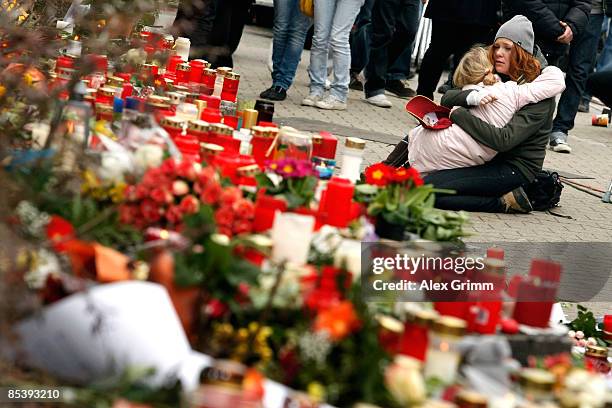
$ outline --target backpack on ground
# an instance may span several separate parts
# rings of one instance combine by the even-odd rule
[[[558,173],[545,170],[542,170],[536,174],[534,181],[523,187],[529,199],[534,210],[539,211],[546,211],[558,206],[561,196],[562,191],[564,187],[560,180]]]

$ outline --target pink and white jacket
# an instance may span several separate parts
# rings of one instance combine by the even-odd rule
[[[409,132],[408,157],[410,165],[422,173],[426,173],[438,170],[476,166],[491,160],[498,153],[492,149],[477,142],[466,132],[454,123],[448,128],[441,130],[429,130],[419,126]],[[463,90],[474,89],[480,92],[484,90],[490,95],[497,97],[495,101],[485,105],[481,105],[471,108],[470,112],[475,116],[488,123],[500,128],[506,125],[518,110],[526,105],[538,102],[559,95],[565,88],[564,74],[559,68],[550,66],[544,69],[541,74],[533,82],[519,85],[515,82],[498,82],[494,85],[486,86],[482,84],[465,86]]]

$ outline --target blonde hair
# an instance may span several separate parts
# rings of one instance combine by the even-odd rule
[[[463,56],[458,65],[453,76],[453,82],[454,86],[461,88],[467,85],[475,85],[482,82],[486,85],[491,85],[495,83],[496,79],[493,73],[493,66],[490,61],[489,57],[488,50],[482,47],[473,47]]]

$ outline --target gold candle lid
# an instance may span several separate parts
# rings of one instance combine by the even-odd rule
[[[181,63],[177,65],[176,69],[180,71],[189,71],[191,70],[191,66],[187,63]]]
[[[161,119],[161,124],[163,127],[167,127],[175,129],[183,129],[184,123],[185,125],[185,120],[182,119],[177,117],[165,117]]]
[[[207,102],[203,100],[196,99],[195,101],[194,99],[194,104],[197,106],[200,111],[203,111],[207,106]]]
[[[188,123],[188,129],[193,131],[200,132],[208,132],[210,126],[208,122],[200,120],[190,120]]]
[[[185,95],[181,93],[177,92],[166,92],[166,96],[171,99],[170,100],[172,104],[178,104],[184,101],[185,99]]]
[[[116,92],[116,90],[115,88],[107,87],[103,87],[98,90],[98,93],[103,96],[110,97],[114,96]]]
[[[505,261],[493,258],[486,258],[482,261],[485,267],[484,269],[486,272],[498,275],[505,275],[506,265]]]
[[[189,88],[185,86],[181,85],[173,85],[173,90],[176,92],[185,93],[183,94],[188,94],[189,92]]]
[[[461,319],[449,316],[441,316],[434,321],[431,326],[433,331],[440,334],[453,336],[460,337],[464,335],[466,331],[467,327],[467,322]]]
[[[225,76],[225,78],[229,79],[238,80],[240,79],[240,74],[233,72],[228,72]]]
[[[413,323],[418,325],[425,326],[429,326],[440,316],[437,312],[433,310],[418,310],[414,311],[408,311],[409,320]]]
[[[251,164],[253,165],[249,165],[241,167],[237,169],[237,174],[242,177],[250,177],[254,176],[259,173],[260,173],[260,169],[258,165],[256,164]]]
[[[203,59],[195,59],[191,61],[194,62],[198,62],[203,64],[205,68],[209,68],[211,65],[212,64]]]
[[[220,75],[225,76],[230,72],[232,71],[232,68],[228,67],[219,67],[216,69],[216,73]]]
[[[170,98],[156,95],[151,95],[147,98],[147,102],[151,103],[166,104],[170,104]]]
[[[212,124],[210,124],[210,131],[216,133],[223,135],[232,135],[233,133],[233,128],[230,127],[224,124],[216,123]]]
[[[209,76],[213,76],[216,75],[217,71],[215,69],[209,68],[205,68],[204,70],[204,74]]]
[[[323,140],[323,138],[322,136],[318,134],[314,134],[313,136],[312,134],[312,143],[315,144],[322,144]]]
[[[520,381],[523,386],[527,388],[543,391],[552,391],[553,388],[556,381],[554,374],[542,369],[531,368],[527,368],[521,372]]]
[[[358,149],[361,150],[365,149],[366,143],[366,141],[362,139],[353,137],[348,137],[345,142],[345,146],[348,148]]]
[[[108,104],[101,103],[97,103],[95,106],[96,112],[99,113],[112,113],[113,111],[113,106],[112,106]]]
[[[123,87],[123,85],[125,82],[126,81],[122,78],[114,76],[107,78],[107,80],[106,85],[112,87]]]
[[[596,345],[587,345],[586,347],[585,354],[586,356],[600,358],[607,358],[608,356],[608,349],[605,347],[600,346]]]
[[[483,395],[473,391],[469,390],[462,390],[456,395],[455,399],[455,403],[464,408],[486,408],[488,404],[487,398]]]
[[[402,333],[404,330],[404,326],[402,322],[395,318],[387,315],[380,314],[375,317],[376,320],[381,327],[386,330],[395,333]]]
[[[224,151],[224,147],[215,144],[209,143],[201,143],[200,148],[201,146],[201,151],[206,153],[215,155]]]

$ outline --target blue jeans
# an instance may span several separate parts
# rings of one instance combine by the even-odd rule
[[[612,18],[606,18],[606,20],[609,24],[607,31],[607,38],[602,51],[599,58],[597,66],[597,71],[612,70]]]
[[[272,74],[273,86],[279,86],[286,90],[292,85],[301,57],[307,33],[312,23],[310,18],[303,14],[299,8],[299,0],[274,0],[273,52],[273,70]]]
[[[337,99],[343,102],[347,100],[351,60],[349,37],[352,26],[364,0],[315,0],[314,14],[314,32],[311,52],[309,72],[310,80],[310,94],[323,95],[327,74],[328,52],[331,47],[334,71],[330,94]]]
[[[574,120],[576,116],[581,98],[586,88],[586,83],[596,51],[604,16],[603,14],[591,14],[585,31],[571,44],[569,56],[569,62],[565,80],[566,88],[561,97],[558,105],[557,114],[554,120],[552,132],[562,132],[566,134],[574,127]]]

